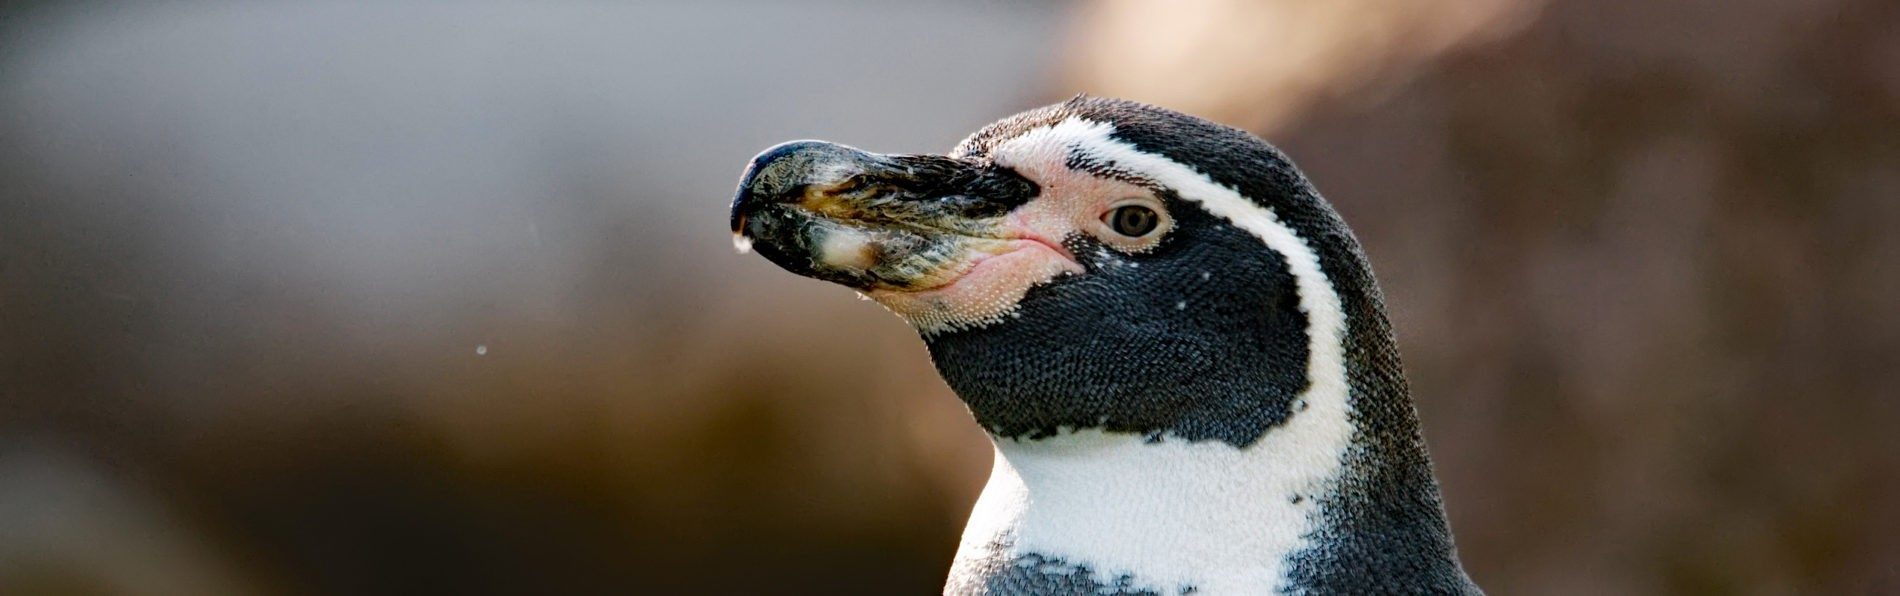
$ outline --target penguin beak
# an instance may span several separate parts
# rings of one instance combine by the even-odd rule
[[[868,292],[917,292],[942,287],[958,279],[986,257],[1011,252],[1020,241],[1006,226],[1007,213],[1036,195],[1035,184],[1013,173],[941,156],[876,154],[837,144],[816,141],[796,141],[775,146],[756,156],[745,170],[731,208],[731,225],[738,246],[755,248],[761,256],[791,272]]]

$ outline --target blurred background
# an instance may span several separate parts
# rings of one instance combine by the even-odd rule
[[[1288,150],[1355,227],[1382,279],[1467,570],[1496,594],[1900,593],[1900,5],[1888,0],[1562,0],[1071,2],[197,2],[9,2],[0,12],[0,592],[11,594],[929,593],[939,589],[968,508],[988,473],[989,448],[905,324],[853,294],[732,253],[724,212],[739,171],[754,151],[783,140],[818,137],[885,152],[940,152],[990,120],[1082,92],[1149,101],[1250,129]]]

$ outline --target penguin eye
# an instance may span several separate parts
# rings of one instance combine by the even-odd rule
[[[1174,225],[1174,220],[1162,201],[1153,197],[1130,193],[1104,205],[1076,214],[1085,217],[1089,214],[1097,214],[1098,221],[1077,221],[1077,226],[1110,249],[1129,255],[1145,253],[1159,246],[1163,238]]]
[[[1155,230],[1159,223],[1159,217],[1157,213],[1148,207],[1137,205],[1125,205],[1112,210],[1104,216],[1104,221],[1109,224],[1110,228],[1118,234],[1132,238],[1141,237]]]

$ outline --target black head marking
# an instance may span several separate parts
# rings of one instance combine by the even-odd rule
[[[1177,199],[1167,198],[1176,226],[1153,252],[1124,256],[1085,236],[1073,236],[1064,243],[1088,273],[1032,288],[1019,304],[1018,316],[996,325],[927,337],[940,371],[984,426],[1000,436],[1045,437],[1063,428],[1091,428],[1246,445],[1286,418],[1290,401],[1306,386],[1306,324],[1288,267],[1247,233]]]
[[[1242,447],[1306,408],[1295,399],[1305,387],[1305,324],[1284,258],[1222,220],[1169,197],[1179,228],[1152,254],[1123,257],[1141,266],[1125,276],[1077,277],[1032,290],[1023,300],[1021,318],[1006,325],[928,339],[941,371],[985,425],[1006,435],[1047,433],[1065,425],[1223,441]],[[1309,548],[1291,557],[1289,585],[1319,593],[1477,593],[1456,557],[1379,290],[1357,239],[1284,154],[1246,132],[1135,102],[1079,96],[1074,99],[1007,118],[964,140],[951,155],[981,159],[1013,137],[1072,118],[1114,125],[1111,138],[1182,164],[1269,210],[1309,245],[1345,314],[1342,340],[1349,387],[1348,415],[1354,430],[1339,487],[1314,497],[1319,520]],[[1083,162],[1074,168],[1115,176],[1116,164]],[[1165,312],[1183,297],[1190,301],[1189,313]],[[1136,390],[1105,389],[1106,384],[1132,384]],[[1201,334],[1218,328],[1225,336]]]
[[[965,140],[947,156],[876,156],[820,144],[767,153],[748,174],[734,205],[733,228],[785,252],[775,262],[821,253],[840,281],[936,283],[935,274],[972,261],[932,248],[976,241],[1017,242],[1023,237],[981,235],[1009,228],[1011,217],[1045,215],[1029,208],[1059,182],[1076,193],[1123,186],[1076,182],[1074,176],[1106,177],[1147,189],[1143,205],[1167,210],[1171,225],[1136,249],[1118,249],[1081,230],[1061,239],[1030,237],[1064,256],[1062,272],[1030,284],[1004,315],[972,326],[921,327],[938,369],[983,426],[1004,437],[1038,439],[1069,429],[1098,429],[1131,435],[1148,444],[1179,440],[1219,442],[1210,449],[1248,448],[1289,420],[1318,415],[1323,423],[1350,425],[1350,438],[1336,470],[1311,490],[1258,496],[1302,505],[1311,528],[1303,549],[1286,557],[1285,588],[1312,593],[1475,592],[1456,559],[1378,288],[1358,243],[1339,217],[1283,153],[1245,132],[1141,103],[1082,97],[1001,120]],[[990,574],[1032,589],[1139,592],[1135,575],[1110,574],[1030,554]],[[1009,142],[1046,126],[1061,131],[1035,138],[1072,145],[1033,148],[1035,177],[1011,170],[996,153]],[[846,239],[876,232],[875,259],[830,259],[832,246],[812,230]],[[1343,356],[1344,397],[1334,376],[1309,395],[1315,354]],[[835,169],[799,168],[806,156],[815,164],[845,164],[870,178],[839,180]],[[928,265],[885,272],[873,266],[911,264],[893,254]],[[1087,196],[1092,207],[1115,198]]]
[[[1040,438],[1067,428],[1093,428],[1191,440],[1217,440],[1244,447],[1293,414],[1292,403],[1307,386],[1308,326],[1287,261],[1258,238],[1122,165],[1091,160],[1084,152],[1073,152],[1068,165],[1073,169],[1154,189],[1175,217],[1175,226],[1154,250],[1133,256],[1114,252],[1086,235],[1071,236],[1064,242],[1088,273],[1032,288],[1019,304],[1018,317],[989,327],[932,335],[927,340],[940,371],[985,427],[1002,436]],[[1200,156],[1241,154],[1211,164],[1254,171],[1279,170],[1287,183],[1248,197],[1271,206],[1320,201],[1280,153],[1248,134],[1139,104],[1083,97],[1006,119],[966,139],[952,155],[984,161],[1002,142],[1073,117],[1115,125],[1115,139],[1198,168]]]

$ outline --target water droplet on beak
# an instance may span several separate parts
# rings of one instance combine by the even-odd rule
[[[732,240],[734,249],[737,253],[742,255],[750,253],[752,249],[753,240],[742,234],[735,234]]]

